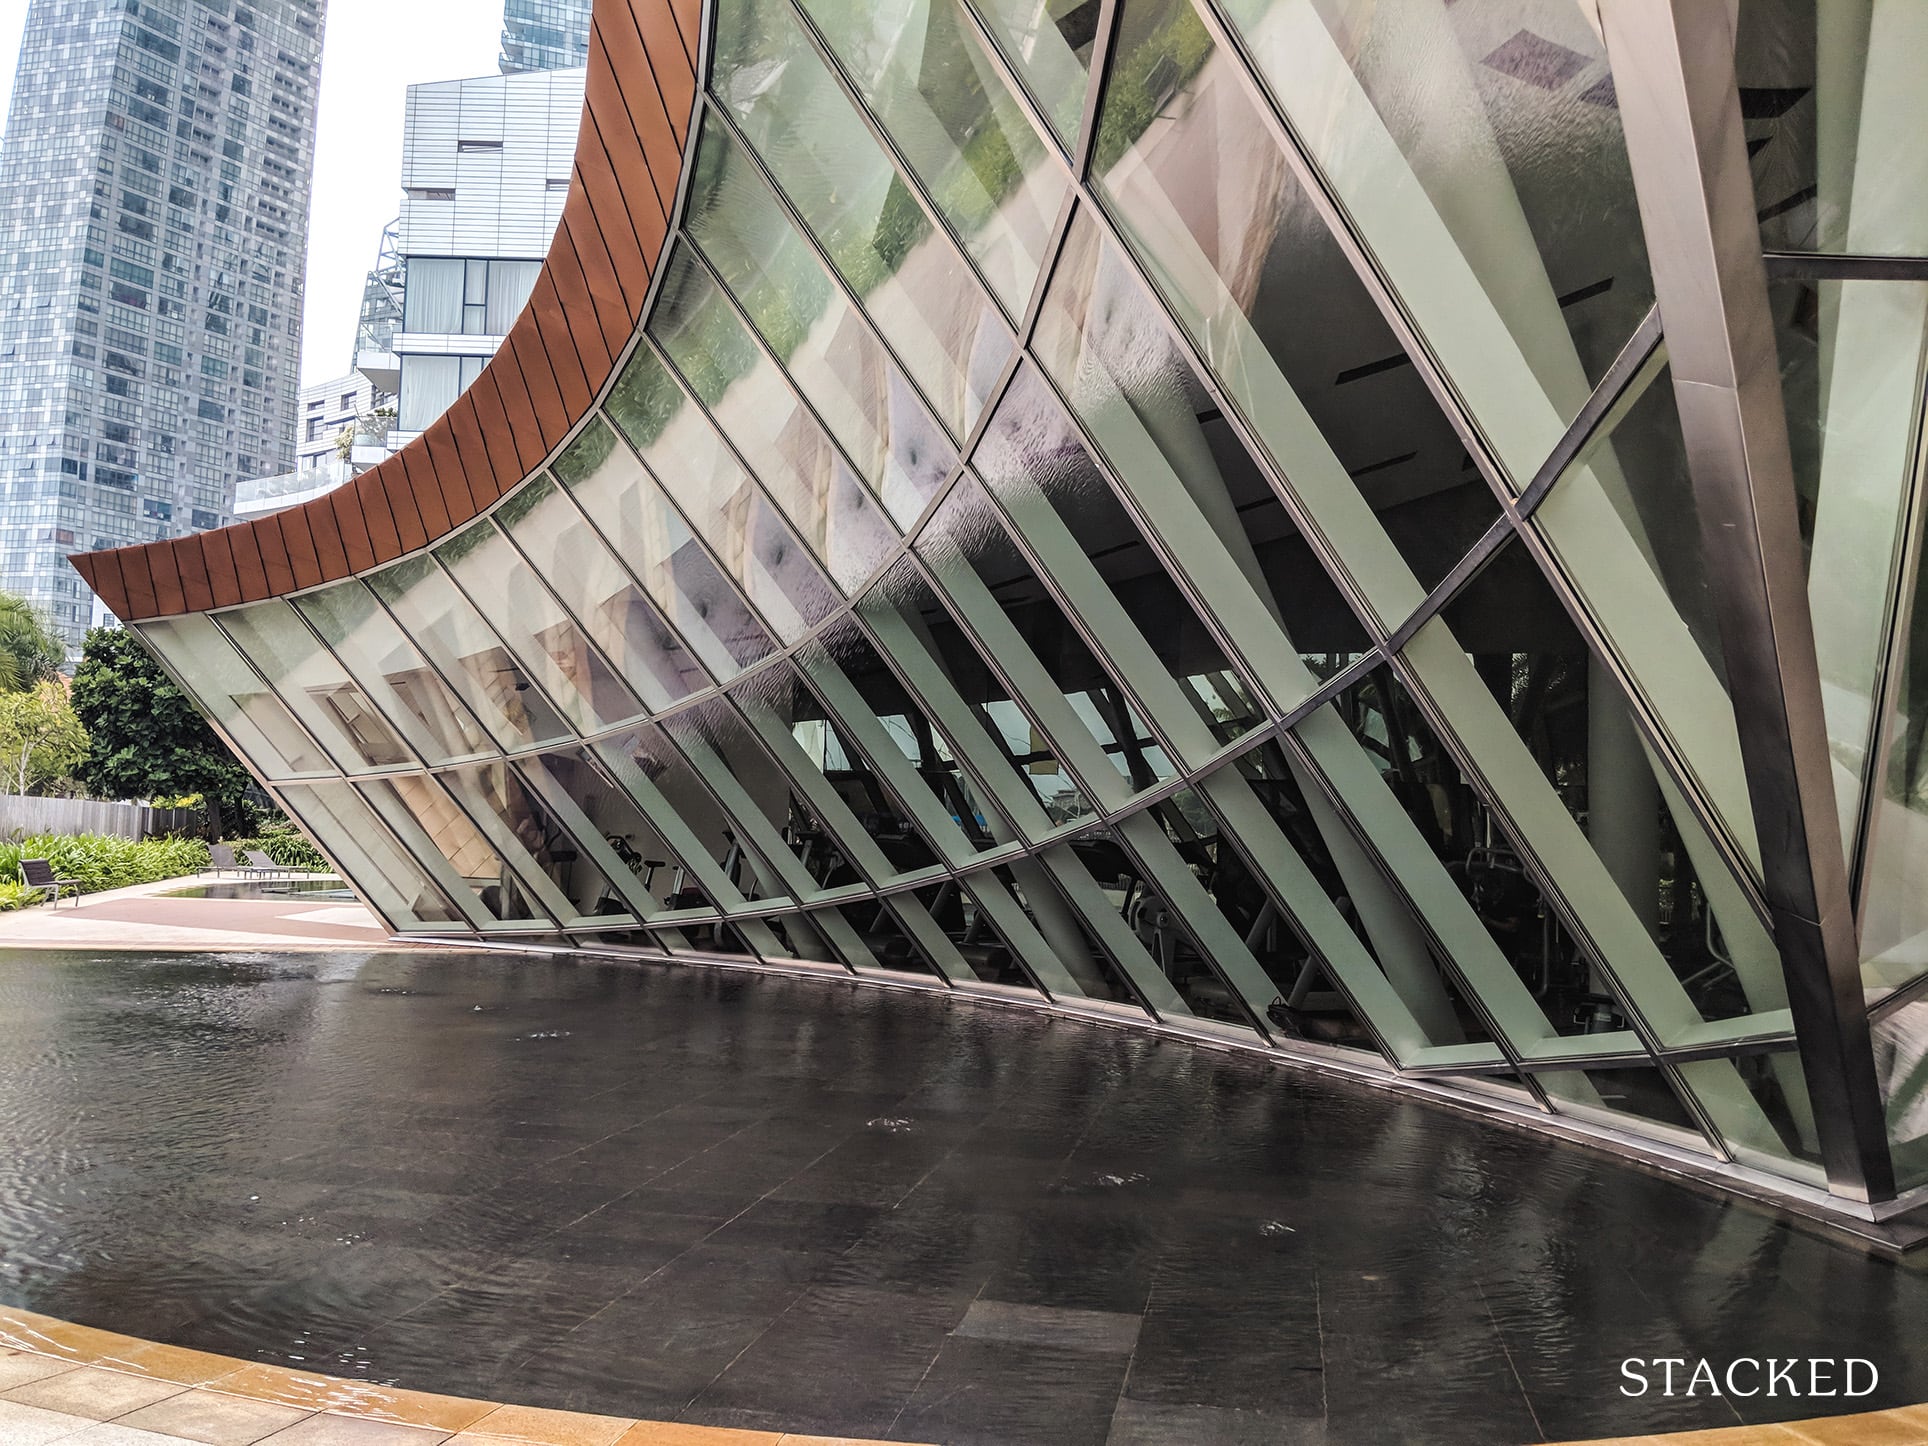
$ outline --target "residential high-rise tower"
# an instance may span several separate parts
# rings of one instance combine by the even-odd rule
[[[500,68],[504,75],[540,70],[567,69],[586,65],[592,0],[505,0]]]
[[[0,159],[0,584],[41,606],[68,640],[78,642],[90,605],[64,558],[73,551],[177,536],[227,522],[237,480],[291,467],[314,127],[326,0],[34,0],[27,19],[16,87]]]

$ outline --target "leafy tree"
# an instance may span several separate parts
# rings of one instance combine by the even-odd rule
[[[87,633],[72,688],[72,704],[92,741],[78,776],[97,797],[113,799],[201,794],[207,801],[211,837],[221,837],[228,821],[246,827],[247,812],[242,799],[253,780],[131,632],[118,628],[93,628]]]
[[[26,795],[31,788],[69,777],[88,755],[89,738],[71,705],[66,685],[57,680],[43,682],[29,690],[0,693],[0,761],[11,778],[15,794]]]
[[[42,616],[26,599],[11,593],[0,593],[0,690],[13,691],[31,689],[37,684],[54,676],[65,662],[65,647]]]

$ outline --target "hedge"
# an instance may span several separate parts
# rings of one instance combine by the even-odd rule
[[[97,892],[190,875],[207,866],[209,857],[206,843],[187,839],[154,839],[136,841],[116,836],[90,835],[73,836],[35,835],[0,843],[0,883],[18,883],[22,858],[46,858],[58,877],[78,880],[80,893]],[[0,891],[0,910],[20,907],[40,897],[24,890]]]
[[[209,866],[208,844],[197,839],[159,838],[136,841],[117,836],[87,835],[75,836],[37,835],[0,842],[0,913],[40,901],[43,895],[20,886],[20,863],[23,858],[47,859],[57,877],[79,880],[79,892],[85,894],[193,875]],[[329,868],[319,851],[303,835],[290,831],[275,831],[253,839],[230,840],[229,845],[243,859],[247,850],[260,849],[282,867],[320,872]]]

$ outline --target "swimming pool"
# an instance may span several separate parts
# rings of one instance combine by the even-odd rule
[[[1928,1286],[1917,1263],[1879,1260],[1601,1156],[1236,1054],[941,996],[727,971],[452,952],[219,956],[38,954],[0,959],[0,1300],[193,1347],[438,1391],[710,1424],[966,1443],[1506,1441],[1686,1429],[1928,1399]],[[1626,1356],[1864,1355],[1881,1365],[1882,1390],[1862,1402],[1626,1398],[1619,1393]]]

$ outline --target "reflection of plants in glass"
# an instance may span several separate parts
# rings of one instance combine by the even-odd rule
[[[683,404],[684,397],[653,351],[639,346],[611,393],[605,408],[639,450],[645,450],[657,441]],[[556,471],[568,486],[594,473],[609,454],[614,440],[603,428],[590,428],[558,461]]]
[[[668,277],[651,331],[706,406],[719,403],[730,385],[750,372],[760,359],[756,346],[710,278],[693,257],[680,253]]]
[[[1173,94],[1185,87],[1203,66],[1214,48],[1210,37],[1188,0],[1164,0],[1163,4],[1131,5],[1122,23],[1128,33],[1137,30],[1137,38],[1122,45],[1105,90],[1093,163],[1093,174],[1102,176],[1128,152]]]

